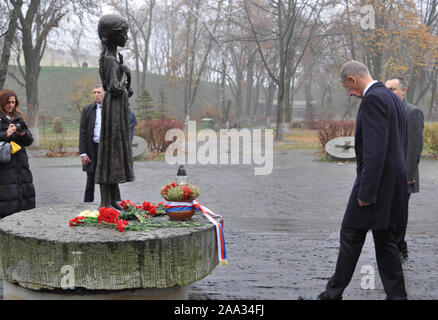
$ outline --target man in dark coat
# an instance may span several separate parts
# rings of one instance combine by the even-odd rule
[[[407,183],[405,154],[406,150],[406,116],[404,107],[399,98],[388,89],[381,82],[373,81],[366,66],[356,61],[350,61],[343,65],[341,72],[341,81],[343,86],[348,89],[349,93],[362,99],[356,120],[355,147],[357,162],[357,176],[349,200],[342,224],[340,235],[340,249],[335,273],[328,282],[325,290],[318,298],[329,300],[342,299],[343,292],[351,280],[365,240],[368,230],[372,230],[376,253],[377,264],[383,285],[388,299],[407,299],[402,268],[399,253],[392,226],[404,223],[407,218]]]
[[[423,114],[422,110],[411,104],[406,100],[405,96],[407,91],[407,87],[404,79],[400,77],[396,77],[387,81],[385,85],[398,96],[405,106],[407,122],[407,148],[406,153],[408,188],[408,202],[412,193],[419,193],[419,164],[423,147],[424,114]],[[407,224],[398,225],[394,226],[395,228],[396,239],[400,253],[403,258],[408,258],[408,253],[407,244],[405,240],[407,225]]]
[[[83,168],[83,171],[87,172],[87,180],[84,198],[84,202],[94,202],[95,182],[95,172],[97,163],[98,151],[98,147],[100,139],[101,123],[101,113],[102,103],[104,96],[104,91],[102,86],[96,86],[93,91],[95,102],[92,103],[84,107],[81,114],[79,138],[79,151]],[[120,201],[120,193],[118,190],[118,192]]]

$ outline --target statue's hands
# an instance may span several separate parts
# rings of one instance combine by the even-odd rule
[[[127,74],[128,77],[130,77],[131,73],[131,71],[129,67],[123,64],[121,64],[120,67],[123,72]]]
[[[131,87],[131,72],[130,68],[123,64],[120,65],[122,72],[124,72],[126,75],[126,80],[123,84],[128,91],[128,94]]]
[[[133,92],[132,88],[128,87],[130,88],[127,88],[128,96],[129,98],[133,96],[134,92]]]

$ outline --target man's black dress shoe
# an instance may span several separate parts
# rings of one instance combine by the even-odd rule
[[[333,298],[329,297],[327,293],[325,291],[323,292],[318,296],[318,300],[342,300],[342,296],[337,298]]]
[[[342,296],[338,298],[334,299],[330,298],[325,291],[324,291],[315,298],[316,299],[304,297],[300,296],[299,295],[298,300],[342,300]]]

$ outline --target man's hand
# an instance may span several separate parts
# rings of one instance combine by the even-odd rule
[[[408,183],[408,185],[414,185],[416,181],[414,180],[409,180]]]
[[[370,205],[370,203],[362,201],[363,200],[357,199],[360,206],[362,207],[366,207]]]
[[[83,166],[87,166],[90,162],[91,164],[91,160],[86,154],[85,156],[81,156],[81,162]]]

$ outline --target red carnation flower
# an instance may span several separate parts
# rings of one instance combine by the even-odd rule
[[[142,209],[147,212],[150,211],[151,207],[151,203],[149,202],[143,202]]]
[[[128,207],[133,205],[130,200],[124,200],[121,202],[121,206],[125,209],[130,208]]]
[[[126,220],[118,220],[117,223],[117,228],[120,232],[124,232],[124,228],[129,224]]]
[[[158,208],[154,205],[153,204],[150,208],[149,212],[148,210],[150,216],[151,215],[156,215],[157,213],[156,209]]]
[[[118,217],[119,213],[115,209],[102,207],[102,208],[99,209],[99,213],[98,222],[100,223],[105,222],[109,223],[114,224],[118,221]]]
[[[82,217],[77,217],[73,219],[72,218],[69,222],[69,226],[71,227],[76,226],[80,224],[83,224],[86,218],[81,216]]]

